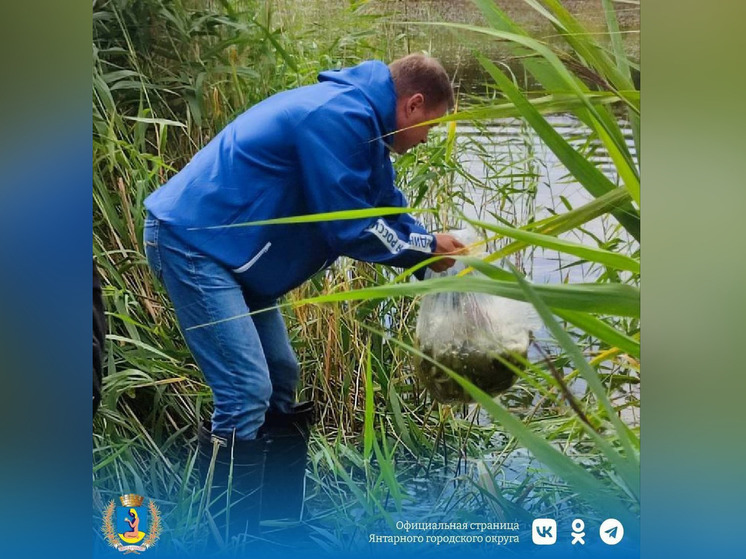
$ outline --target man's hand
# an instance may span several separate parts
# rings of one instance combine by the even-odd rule
[[[436,240],[436,246],[434,254],[462,254],[466,252],[467,247],[453,236],[445,233],[436,233],[434,236]],[[455,264],[455,260],[451,258],[443,258],[428,266],[435,272],[442,272],[450,268]]]

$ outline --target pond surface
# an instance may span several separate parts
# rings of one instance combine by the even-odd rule
[[[518,227],[527,223],[530,218],[536,221],[579,207],[593,200],[592,195],[571,176],[557,157],[529,127],[514,119],[493,121],[480,129],[468,125],[458,126],[458,145],[462,152],[462,161],[469,172],[481,181],[495,184],[495,188],[485,189],[476,188],[463,181],[463,186],[468,189],[474,205],[465,204],[462,208],[468,217],[494,223],[496,215]],[[536,246],[521,261],[525,272],[537,283],[594,282],[600,273],[600,267],[580,262],[578,258]],[[547,121],[578,151],[589,154],[589,158],[615,184],[620,185],[615,168],[607,151],[597,139],[589,140],[592,136],[591,131],[572,115],[548,116]],[[560,235],[561,238],[595,247],[600,243],[621,239],[633,250],[638,246],[627,233],[617,227],[618,223],[612,216],[603,216],[589,222],[579,229]],[[631,129],[627,126],[622,129],[629,151],[636,157]],[[505,207],[500,191],[508,183],[510,187],[510,203]],[[495,162],[499,162],[507,177],[493,176]],[[469,149],[475,143],[480,145],[479,153]],[[484,152],[492,156],[485,161]]]

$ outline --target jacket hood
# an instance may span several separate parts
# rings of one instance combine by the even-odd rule
[[[374,109],[384,134],[390,134],[396,130],[396,96],[395,87],[388,66],[380,61],[366,61],[356,66],[339,70],[324,71],[318,75],[319,82],[329,81],[355,87],[361,91]]]

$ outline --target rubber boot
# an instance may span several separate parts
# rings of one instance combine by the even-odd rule
[[[275,411],[268,411],[260,433],[271,441],[267,453],[265,471],[261,518],[265,520],[298,522],[302,520],[305,491],[305,475],[310,427],[315,422],[313,401],[294,404],[291,413],[282,413]]]
[[[259,523],[261,510],[263,477],[268,443],[265,437],[244,441],[220,437],[211,433],[210,423],[200,425],[198,432],[199,464],[201,480],[205,488],[207,508],[214,523],[211,531],[216,530],[223,543],[227,543],[232,537],[244,534],[255,535],[259,533]]]

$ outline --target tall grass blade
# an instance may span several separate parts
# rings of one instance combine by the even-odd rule
[[[359,301],[447,292],[475,292],[501,296],[527,302],[527,296],[517,283],[487,278],[469,277],[443,277],[405,284],[388,284],[367,288],[362,288],[305,298],[278,305],[272,308],[351,301]],[[535,285],[534,290],[541,295],[550,307],[556,308],[623,316],[640,317],[639,290],[631,286],[619,284],[562,284],[560,285]],[[217,321],[193,326],[188,329],[201,328],[269,310],[262,310]],[[498,274],[501,270],[488,266],[479,270],[487,275]],[[474,259],[470,265],[478,266],[484,262]],[[497,271],[491,273],[490,268]]]
[[[366,355],[365,380],[365,393],[364,438],[364,450],[363,455],[366,466],[370,463],[375,436],[374,415],[375,411],[374,404],[374,395],[372,379],[372,353],[370,349],[370,344],[368,344]]]
[[[610,35],[612,45],[612,49],[617,65],[621,74],[625,76],[630,75],[630,64],[622,42],[618,19],[616,15],[612,0],[602,0],[602,4]],[[639,112],[629,110],[629,116],[636,153],[640,155],[639,134],[640,121],[639,118]]]
[[[608,344],[612,347],[616,347],[638,358],[640,357],[640,342],[634,339],[590,314],[560,309],[556,309],[552,312],[558,316],[591,335]]]
[[[393,452],[388,449],[386,445],[386,432],[382,419],[380,425],[381,445],[376,439],[374,442],[374,449],[382,477],[390,494],[394,499],[396,510],[401,513],[402,507],[402,502],[405,496],[399,483],[396,477],[393,459],[392,460]]]
[[[498,102],[500,103],[490,103],[467,109],[425,122],[421,125],[448,123],[462,121],[484,120],[519,117],[523,115],[513,103]],[[561,92],[555,92],[539,97],[526,99],[540,114],[559,114],[572,112],[585,106],[584,102],[575,95]],[[622,99],[619,95],[609,92],[587,92],[587,99],[595,106],[618,104]],[[628,97],[639,99],[639,92],[629,92]]]
[[[596,262],[614,268],[639,273],[640,269],[639,261],[622,254],[595,248],[564,240],[551,236],[472,219],[464,218],[469,223],[514,239],[522,241],[528,244],[548,248],[564,253],[573,255],[591,262]]]
[[[397,215],[407,213],[434,213],[436,210],[429,209],[390,207],[378,207],[374,208],[355,209],[304,215],[305,216],[295,216],[248,222],[244,222],[196,228],[191,228],[192,230],[199,229],[215,229],[271,225],[280,225],[306,223],[324,222],[340,220],[348,220],[363,219],[388,215]]]

